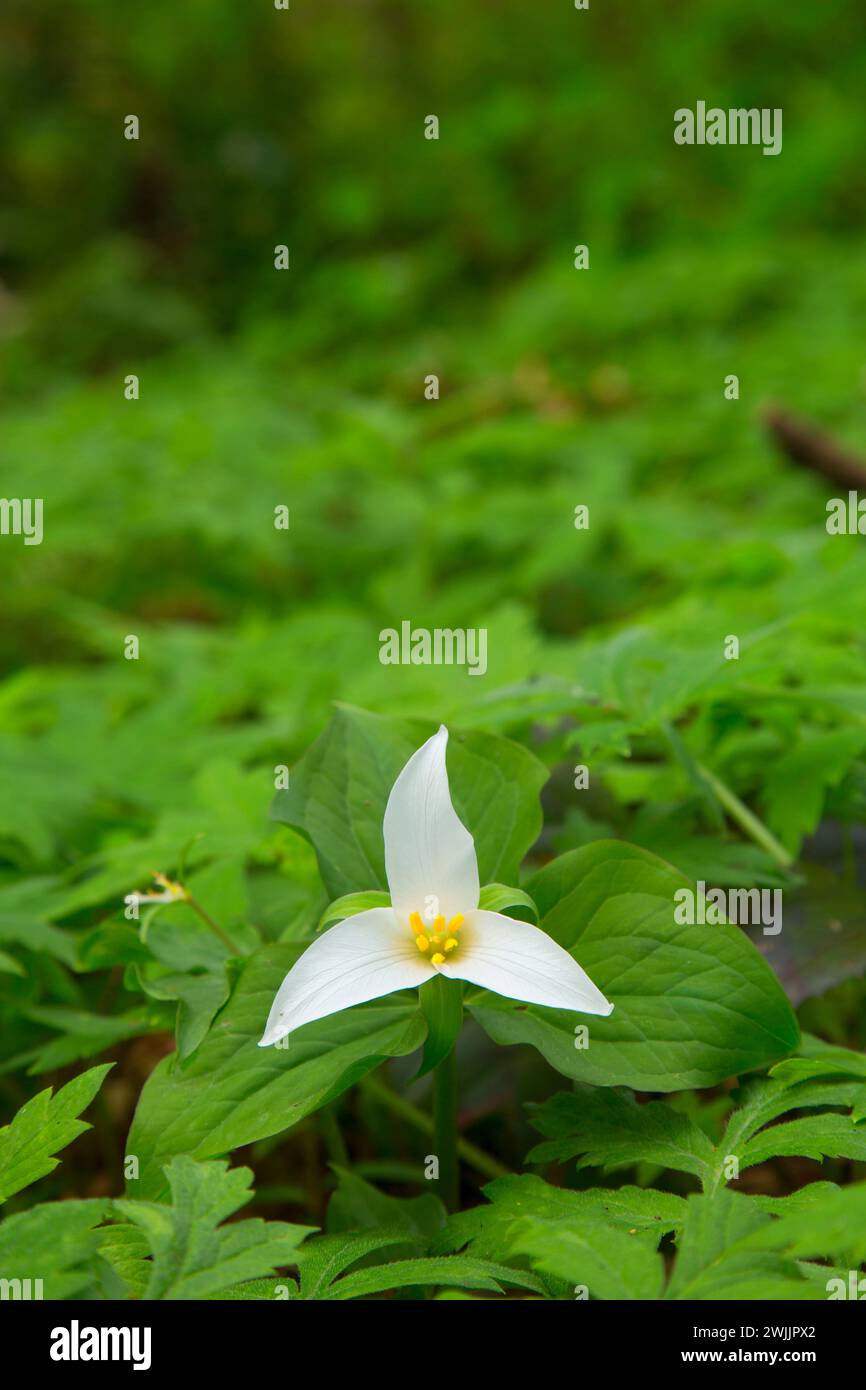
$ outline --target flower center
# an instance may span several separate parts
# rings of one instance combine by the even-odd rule
[[[465,922],[464,915],[457,913],[447,924],[444,915],[437,915],[430,928],[426,928],[419,912],[412,912],[410,916],[410,926],[415,936],[416,945],[422,954],[432,953],[429,957],[432,964],[437,966],[443,964],[447,956],[454,952],[459,946],[458,932]]]

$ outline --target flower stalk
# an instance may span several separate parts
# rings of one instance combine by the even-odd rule
[[[451,1212],[459,1209],[459,1192],[460,1186],[457,1132],[457,1069],[456,1046],[453,1046],[433,1070],[433,1121],[434,1149],[439,1165],[439,1194],[447,1210]]]

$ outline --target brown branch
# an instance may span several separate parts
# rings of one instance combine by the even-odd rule
[[[802,417],[781,406],[773,405],[763,411],[764,422],[782,451],[795,462],[821,474],[840,487],[853,490],[866,489],[866,461],[842,447],[830,435]]]

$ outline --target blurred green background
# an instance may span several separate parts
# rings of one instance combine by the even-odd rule
[[[45,543],[0,537],[3,584],[0,707],[0,917],[9,936],[34,919],[85,927],[156,869],[172,871],[189,836],[208,835],[200,859],[230,845],[281,880],[266,914],[275,934],[318,893],[309,853],[266,823],[275,764],[292,762],[326,722],[332,699],[501,730],[526,740],[560,773],[547,798],[547,849],[621,833],[718,882],[778,882],[784,866],[715,801],[700,769],[710,768],[794,855],[823,820],[839,826],[817,857],[851,865],[866,796],[866,571],[860,539],[825,534],[826,482],[780,457],[757,416],[763,401],[792,404],[856,447],[864,429],[866,14],[858,1],[594,0],[585,13],[566,0],[294,0],[288,13],[263,0],[196,0],[122,8],[109,0],[6,0],[0,24],[0,373],[0,492],[45,499]],[[486,626],[490,668],[482,680],[451,669],[381,667],[378,632],[407,618],[417,626]],[[697,102],[784,109],[784,151],[675,146],[673,111]],[[848,958],[821,973],[800,964],[800,993],[822,989],[851,969]],[[577,794],[562,769],[582,758],[593,766],[591,793]],[[727,634],[741,638],[740,662],[722,659]],[[291,270],[274,270],[274,246],[290,246]],[[140,636],[140,660],[122,659],[126,634]],[[140,375],[140,400],[123,399],[126,374]],[[423,399],[427,374],[441,377],[441,400]],[[590,269],[573,269],[575,244],[590,246]],[[290,507],[290,531],[274,530],[276,505]],[[126,115],[140,117],[140,140],[123,139]],[[426,115],[440,117],[440,140],[423,139]],[[723,398],[728,373],[740,376],[740,400]],[[574,530],[577,504],[590,506],[590,529]]]

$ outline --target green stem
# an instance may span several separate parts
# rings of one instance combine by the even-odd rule
[[[457,1072],[456,1049],[454,1046],[433,1070],[433,1113],[434,1149],[439,1165],[439,1194],[447,1210],[454,1211],[459,1210],[459,1169],[457,1149]]]
[[[790,868],[794,862],[793,857],[765,826],[734,793],[710,771],[701,764],[696,764],[697,768],[712,788],[719,801],[731,817],[752,840],[763,849],[783,868]]]
[[[227,948],[234,957],[244,954],[205,910],[192,896],[187,893],[184,900],[191,909],[197,913]]]
[[[432,1135],[434,1131],[433,1121],[429,1116],[392,1090],[374,1075],[369,1075],[360,1082],[360,1088],[372,1099],[384,1105],[413,1128],[427,1135]],[[497,1160],[467,1140],[460,1138],[457,1144],[458,1155],[465,1163],[487,1178],[493,1179],[508,1175],[509,1170]]]

